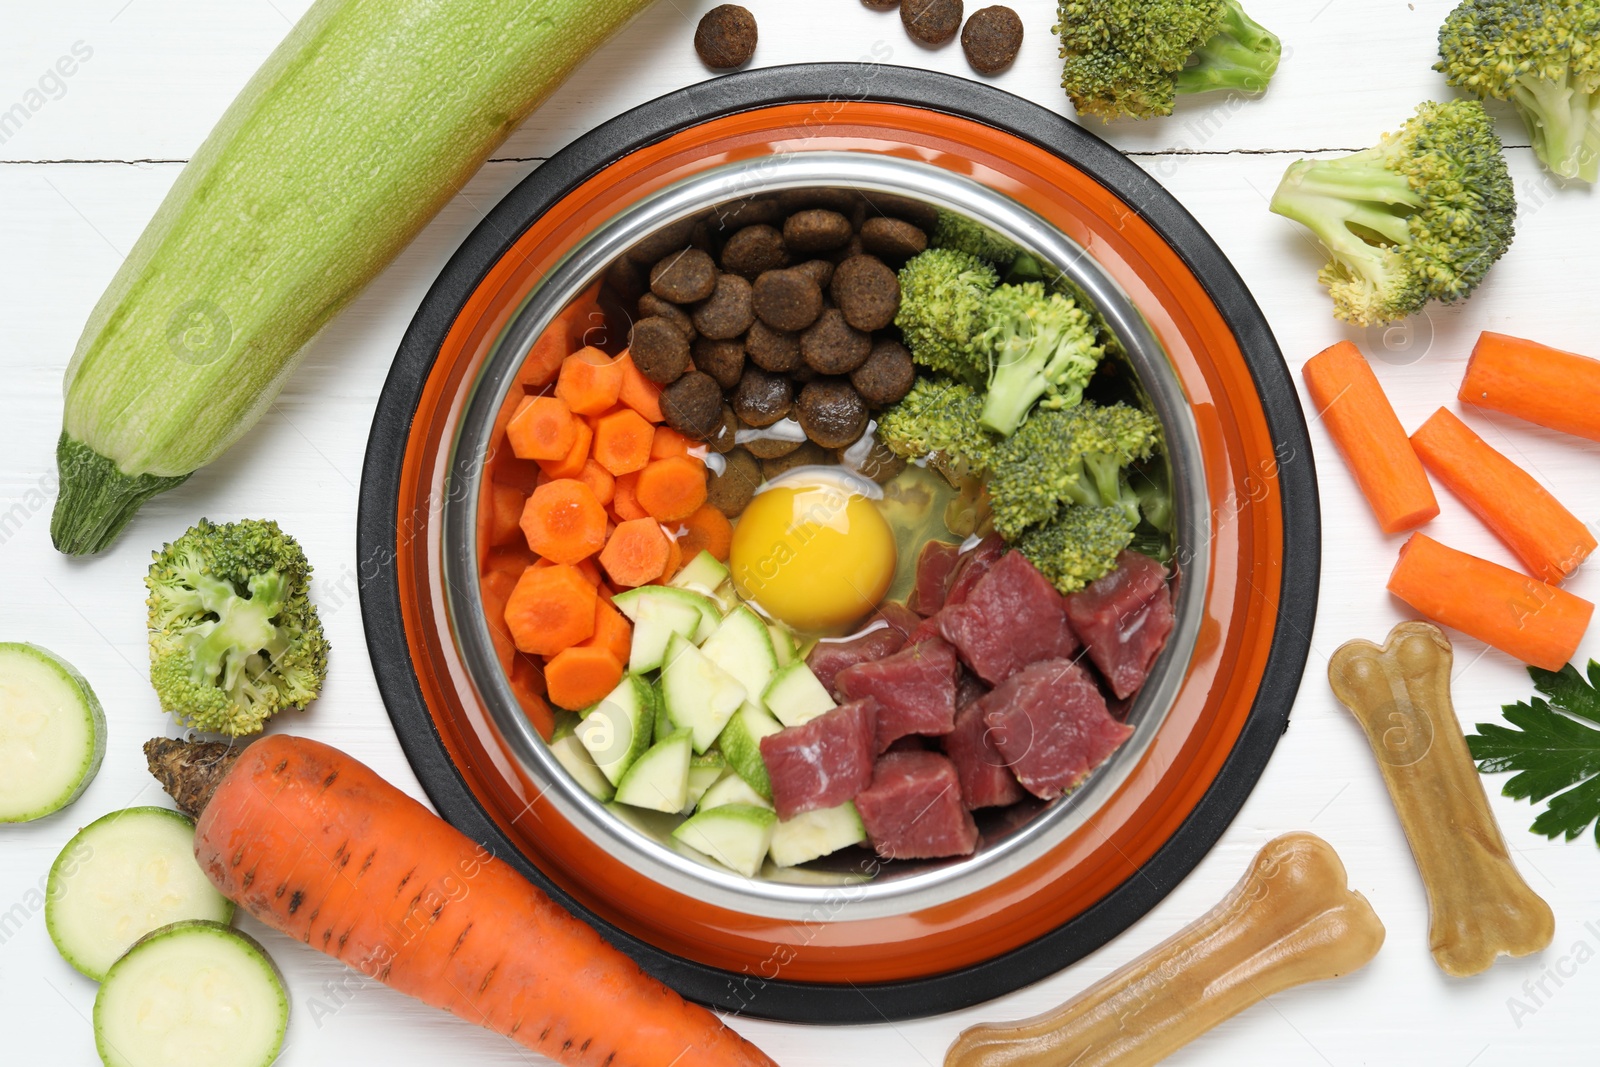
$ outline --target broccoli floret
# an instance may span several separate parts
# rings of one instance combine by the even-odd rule
[[[900,271],[901,303],[895,320],[915,361],[936,371],[970,383],[980,382],[987,370],[987,359],[977,346],[985,300],[998,283],[997,273],[988,263],[969,253],[951,249],[929,249],[912,258]]]
[[[1132,542],[1134,529],[1120,507],[1073,506],[1064,507],[1057,519],[1048,524],[1030,529],[1015,545],[1061,593],[1075,592],[1114,569],[1119,553]]]
[[[1277,68],[1281,53],[1280,39],[1247,16],[1236,0],[1060,0],[1055,31],[1061,38],[1064,61],[1063,85],[1079,113],[1096,115],[1107,121],[1122,116],[1144,118],[1171,114],[1176,95],[1227,89],[1248,93],[1263,93]]]
[[[1464,0],[1447,18],[1439,32],[1440,62],[1433,68],[1445,74],[1449,84],[1480,96],[1510,101],[1523,116],[1537,157],[1555,174],[1592,183],[1600,177],[1600,5],[1590,0]]]
[[[930,239],[931,247],[962,251],[991,263],[999,270],[1008,270],[1022,252],[1019,247],[990,229],[962,214],[941,210]]]
[[[1424,102],[1398,132],[1388,134],[1373,148],[1335,159],[1298,161],[1290,166],[1271,201],[1271,210],[1310,228],[1333,257],[1318,275],[1334,300],[1334,317],[1360,325],[1383,324],[1416,312],[1431,298],[1449,302],[1466,298],[1512,241],[1516,208],[1514,190],[1493,125],[1479,100],[1459,100],[1446,103]]]
[[[1051,522],[1064,505],[1116,509],[1130,532],[1140,522],[1141,501],[1126,468],[1150,457],[1161,445],[1159,422],[1149,413],[1121,403],[1102,407],[1087,403],[1068,410],[1040,410],[992,452],[987,478],[994,529],[1008,540],[1015,540],[1032,527]]]
[[[156,554],[147,576],[151,679],[163,708],[194,729],[237,736],[259,732],[268,718],[284,709],[300,709],[317,696],[326,673],[328,646],[309,589],[312,568],[299,544],[273,522],[253,519],[216,526],[204,519]]]
[[[1040,399],[1046,397],[1046,406],[1064,408],[1078,404],[1105,351],[1096,342],[1096,323],[1071,298],[1046,289],[1040,282],[1001,286],[989,294],[984,313],[985,329],[979,341],[990,357],[990,377],[982,415],[983,426],[1004,436],[1013,433]]]
[[[907,396],[880,414],[877,429],[879,440],[895,454],[914,460],[928,459],[953,479],[980,472],[986,468],[996,439],[979,425],[982,397],[968,384],[938,375],[918,377]]]

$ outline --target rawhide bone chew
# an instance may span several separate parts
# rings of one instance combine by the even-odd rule
[[[1383,944],[1385,929],[1364,897],[1348,888],[1345,869],[1332,847],[1311,833],[1297,832],[1278,837],[1263,847],[1238,885],[1209,913],[1057,1009],[1019,1023],[975,1026],[963,1032],[947,1052],[944,1067],[1143,1067],[1155,1064],[1206,1031],[1270,995],[1296,985],[1346,974],[1364,966]]]
[[[1364,639],[1347,642],[1330,658],[1329,677],[1334,693],[1365,729],[1426,888],[1431,914],[1430,949],[1440,969],[1455,977],[1485,971],[1500,952],[1519,957],[1548,947],[1554,934],[1554,918],[1547,903],[1532,891],[1514,867],[1471,757],[1450,697],[1451,646],[1440,628],[1415,620],[1394,626],[1382,648]]]

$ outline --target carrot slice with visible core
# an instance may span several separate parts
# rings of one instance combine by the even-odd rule
[[[1600,442],[1600,361],[1531,341],[1485,330],[1473,348],[1458,396],[1463,403],[1499,411],[1552,429]]]
[[[595,586],[574,567],[563,565],[529,567],[519,579],[507,602],[504,618],[519,650],[528,653],[551,656],[590,637],[593,633],[596,593]]]
[[[556,564],[576,564],[599,551],[605,543],[607,516],[604,508],[588,485],[575,479],[557,479],[537,488],[529,497],[521,518],[521,526],[530,549]]]
[[[1385,534],[1401,532],[1423,524],[1438,514],[1438,502],[1407,436],[1366,360],[1352,343],[1342,340],[1308,360],[1302,371],[1310,396]]]
[[[539,460],[562,460],[571,452],[578,433],[578,422],[563,402],[553,396],[532,397],[507,426],[506,436],[517,458]]]
[[[650,518],[625,521],[617,526],[599,557],[600,564],[615,585],[627,587],[635,587],[647,584],[662,576],[670,555],[669,538],[658,522]]]
[[[720,511],[709,505],[702,505],[684,521],[685,530],[679,539],[681,551],[686,558],[693,559],[701,550],[708,551],[716,559],[723,562],[728,560],[733,532],[731,523]]]
[[[594,704],[606,697],[621,681],[624,665],[607,648],[574,646],[552,657],[545,666],[545,675],[550,703],[569,710],[578,710]]]
[[[1431,619],[1469,635],[1524,662],[1552,671],[1559,671],[1576,652],[1593,612],[1593,604],[1564,590],[1486,560],[1449,548],[1418,532],[1405,542],[1387,585],[1389,591]]]
[[[555,390],[556,394],[575,414],[592,415],[603,413],[617,404],[625,369],[614,358],[597,348],[586,347],[568,356],[563,360]]]
[[[656,429],[634,410],[624,409],[601,418],[596,424],[593,454],[596,461],[614,476],[641,471],[651,460],[651,453]]]
[[[1529,474],[1483,440],[1449,410],[1441,408],[1412,435],[1412,442],[1423,464],[1502,539],[1535,576],[1556,584],[1572,573],[1596,547],[1596,540],[1587,527]]]
[[[690,457],[672,457],[651,462],[640,471],[635,491],[638,504],[651,516],[663,523],[677,522],[687,518],[706,502],[707,490],[704,464]]]

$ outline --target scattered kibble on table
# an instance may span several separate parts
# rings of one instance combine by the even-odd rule
[[[1011,65],[1020,50],[1024,34],[1023,23],[1015,11],[1008,7],[996,5],[984,8],[974,13],[968,20],[961,34],[961,44],[970,64],[977,72],[987,75],[998,73]]]
[[[705,64],[714,69],[730,69],[742,66],[752,58],[757,44],[758,34],[756,20],[749,10],[739,5],[725,4],[711,9],[699,22],[694,39],[695,49]]]
[[[940,45],[954,38],[961,26],[964,9],[962,0],[901,0],[901,18],[906,30],[915,40],[930,46]]]

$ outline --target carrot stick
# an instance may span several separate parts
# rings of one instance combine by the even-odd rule
[[[614,476],[642,470],[650,460],[656,429],[634,410],[624,409],[599,420],[595,426],[594,459]]]
[[[507,427],[507,438],[517,458],[539,460],[562,460],[570,453],[577,438],[579,423],[561,400],[548,396],[532,397],[522,411],[513,418]]]
[[[602,505],[609,505],[614,498],[615,488],[615,477],[591,458],[584,463],[582,470],[575,476],[588,485]]]
[[[707,490],[704,464],[688,457],[673,457],[651,462],[640,471],[634,494],[639,504],[650,515],[662,523],[676,522],[687,518],[706,502]]]
[[[586,639],[593,634],[596,592],[595,586],[574,567],[562,565],[529,567],[518,580],[507,601],[504,618],[519,651],[549,656]]]
[[[521,526],[532,551],[558,564],[576,564],[597,552],[605,543],[606,512],[588,485],[576,479],[557,479],[539,487],[530,495],[521,517]]]
[[[624,521],[649,517],[647,512],[638,504],[636,493],[638,474],[633,473],[615,477],[614,492],[611,508],[618,519]]]
[[[1400,423],[1365,359],[1351,342],[1341,341],[1309,359],[1302,370],[1309,394],[1385,533],[1396,533],[1421,525],[1438,514],[1438,505],[1429,482]]]
[[[599,647],[607,650],[620,662],[625,664],[630,657],[632,629],[627,619],[603,597],[597,598],[595,628],[591,637],[580,643],[580,647]]]
[[[687,437],[667,425],[656,425],[654,432],[649,457],[653,460],[689,455],[691,444]]]
[[[613,357],[594,347],[585,347],[566,357],[562,363],[555,391],[574,413],[585,415],[600,414],[617,404],[623,377],[624,369]]]
[[[1458,396],[1463,403],[1496,410],[1549,428],[1600,442],[1600,361],[1516,337],[1485,331],[1475,343]]]
[[[567,648],[550,659],[544,668],[550,702],[568,710],[580,710],[600,701],[615,688],[622,678],[623,665],[607,648],[579,646]]]
[[[1530,475],[1485,442],[1450,411],[1441,408],[1412,435],[1412,444],[1425,466],[1456,495],[1505,542],[1534,575],[1549,583],[1561,582],[1596,548],[1596,540],[1586,526]]]
[[[518,655],[515,659],[509,678],[512,691],[530,722],[543,738],[548,742],[553,735],[555,723],[554,715],[549,702],[545,699],[546,685],[541,669],[527,655]]]
[[[521,1046],[572,1067],[775,1067],[772,1061],[704,1009],[684,1001],[505,863],[354,759],[320,742],[276,733],[231,754],[221,745],[158,739],[145,747],[152,772],[197,820],[194,851],[200,867],[219,891],[256,919],[411,997],[508,1037]]]
[[[1526,663],[1553,671],[1559,671],[1575,654],[1593,613],[1593,604],[1568,592],[1499,565],[1450,548],[1418,532],[1405,543],[1388,583],[1389,591],[1431,619],[1459,630]]]
[[[599,555],[599,562],[614,584],[626,587],[635,587],[647,584],[661,576],[668,561],[670,539],[655,519],[643,518],[620,523]]]
[[[630,353],[624,351],[618,358],[618,362],[623,368],[623,377],[618,397],[621,402],[637,412],[648,421],[654,424],[662,423],[664,419],[659,402],[661,387],[643,376],[632,361]]]
[[[731,548],[732,525],[722,513],[710,505],[703,505],[684,520],[685,532],[679,537],[679,545],[685,557],[692,559],[703,550],[708,551],[719,561],[726,562]]]
[[[526,496],[515,488],[493,484],[490,488],[492,510],[489,543],[496,546],[514,542],[520,537],[520,519]]]

